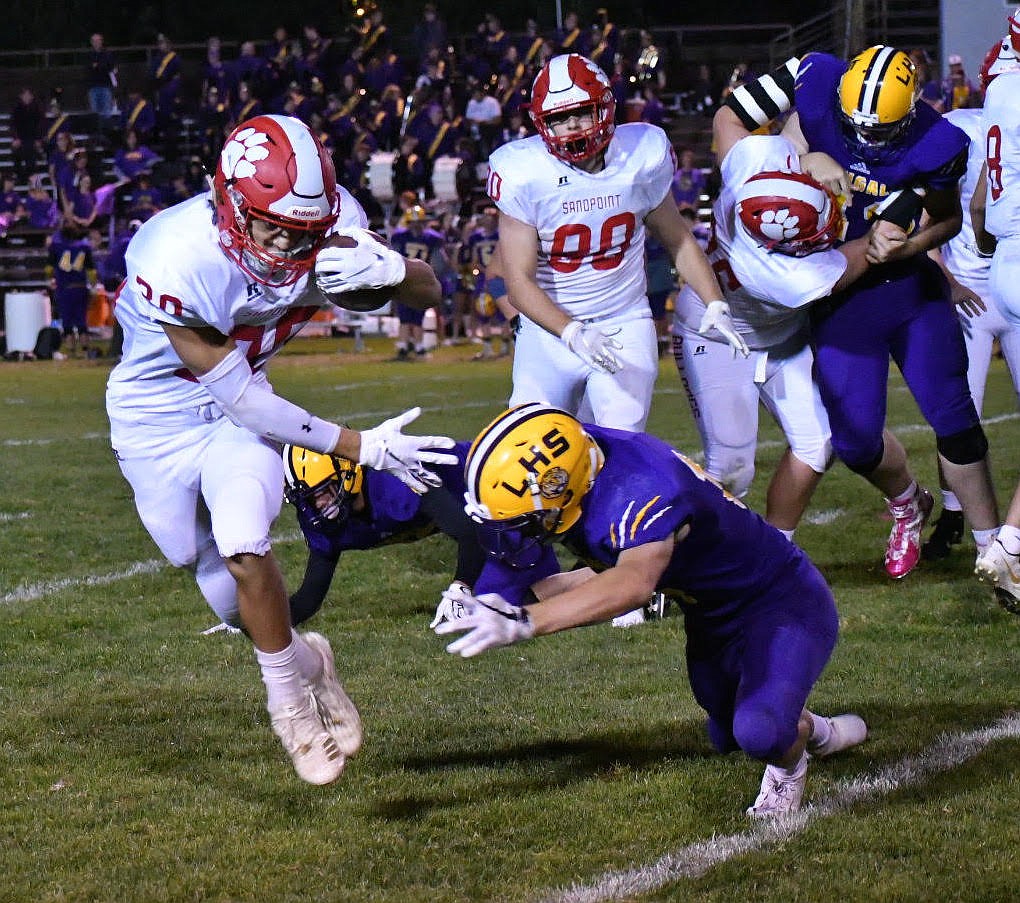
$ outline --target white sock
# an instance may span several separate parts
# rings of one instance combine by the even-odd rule
[[[961,512],[962,506],[954,492],[948,489],[942,489],[941,492],[943,500],[943,510]]]
[[[777,528],[782,535],[789,541],[792,543],[794,542],[794,530],[785,530]]]
[[[778,765],[767,764],[767,770],[771,772],[776,779],[786,781],[799,779],[806,773],[808,761],[808,756],[805,750],[794,767],[790,769],[785,769]]]
[[[900,506],[912,500],[918,488],[917,484],[915,480],[911,480],[910,484],[904,492],[889,500],[891,504]]]
[[[285,648],[277,652],[268,652],[255,648],[255,654],[267,692],[267,710],[275,711],[287,705],[296,703],[304,697],[305,692],[300,659],[302,650],[309,652],[308,648],[292,631],[292,642]]]
[[[996,539],[998,528],[983,530],[978,530],[974,529],[971,531],[976,545],[979,551],[982,552]]]
[[[997,538],[1009,554],[1014,555],[1020,554],[1020,528],[1005,524],[999,528]]]
[[[809,738],[809,743],[814,747],[823,745],[829,740],[831,733],[831,728],[827,719],[814,713],[809,711],[809,714],[812,720],[812,731]]]

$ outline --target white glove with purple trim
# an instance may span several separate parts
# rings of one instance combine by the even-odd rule
[[[440,624],[434,628],[436,634],[443,635],[467,630],[466,634],[445,647],[448,653],[468,658],[490,649],[509,645],[529,639],[533,636],[534,629],[524,607],[510,604],[497,593],[489,593],[476,597],[466,596],[467,613],[458,619]]]
[[[456,455],[425,449],[448,449],[454,446],[454,439],[442,436],[410,436],[402,434],[402,428],[417,418],[421,412],[421,407],[415,407],[373,428],[360,433],[361,448],[358,463],[380,471],[386,471],[394,475],[419,495],[442,484],[441,478],[423,465],[428,464],[456,465],[458,460]]]

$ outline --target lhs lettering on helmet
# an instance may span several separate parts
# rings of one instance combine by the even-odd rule
[[[518,497],[522,497],[530,491],[532,483],[528,475],[538,474],[538,465],[550,466],[553,460],[561,456],[570,449],[570,441],[556,427],[541,437],[545,451],[535,445],[531,446],[529,450],[531,457],[518,457],[518,462],[527,473],[522,479],[519,486],[515,486],[505,481],[501,481],[501,486]],[[547,491],[545,483],[543,485],[543,494]]]

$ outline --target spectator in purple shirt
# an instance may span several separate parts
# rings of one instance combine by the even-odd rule
[[[680,156],[680,161],[672,183],[672,194],[678,206],[690,206],[696,208],[705,185],[706,178],[703,170],[694,165],[694,151],[690,148],[682,148]]]

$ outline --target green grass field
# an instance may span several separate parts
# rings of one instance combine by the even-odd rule
[[[841,610],[842,640],[811,701],[816,711],[859,711],[871,725],[872,739],[856,750],[811,766],[805,819],[782,834],[750,827],[742,812],[757,792],[761,768],[746,758],[713,754],[684,676],[682,620],[674,617],[626,631],[598,625],[464,661],[447,655],[426,626],[453,569],[454,546],[443,538],[346,556],[315,627],[331,638],[341,673],[366,722],[366,743],[339,783],[323,789],[301,784],[269,727],[258,672],[246,639],[200,632],[215,623],[188,575],[166,567],[140,524],[110,451],[102,399],[108,363],[77,360],[0,365],[0,714],[0,901],[372,901],[698,900],[703,901],[1008,901],[1020,899],[1017,812],[1020,807],[1020,620],[1005,613],[971,576],[973,544],[895,584],[880,568],[887,523],[879,495],[839,465],[823,481],[798,538],[832,583]],[[417,403],[426,410],[414,429],[469,438],[501,409],[510,389],[507,361],[471,363],[468,348],[443,349],[427,364],[389,364],[390,344],[374,339],[368,354],[351,355],[349,340],[301,339],[272,368],[277,391],[321,414],[364,428]],[[1004,502],[1019,475],[1017,403],[1001,360],[994,363],[985,408],[996,478]],[[664,362],[649,430],[690,451],[699,446],[672,362]],[[890,419],[925,481],[934,481],[934,442],[896,374],[891,383]],[[289,509],[276,526],[278,554],[291,585],[301,577],[305,551]],[[781,445],[768,423],[751,505],[758,506]],[[1002,738],[979,733],[1007,717]]]

